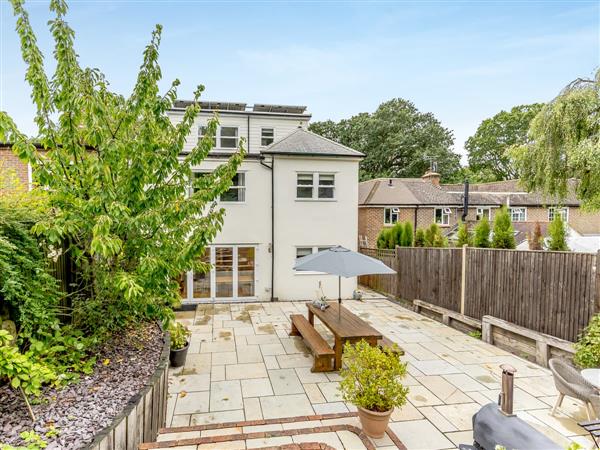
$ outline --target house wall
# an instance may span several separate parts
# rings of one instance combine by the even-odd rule
[[[274,128],[274,138],[275,142],[288,135],[300,126],[307,129],[309,117],[301,115],[293,116],[257,115],[240,113],[240,114],[223,113],[219,115],[219,124],[222,126],[233,126],[238,127],[238,137],[246,139],[246,150],[250,153],[257,154],[266,147],[261,146],[261,130],[263,127],[268,128]],[[199,114],[184,145],[183,150],[187,152],[191,151],[197,143],[198,139],[198,130],[200,126],[206,125],[209,120],[215,116],[215,112],[207,111]],[[183,117],[183,112],[173,111],[169,113],[173,123],[180,123]],[[248,135],[248,125],[250,130]]]
[[[357,250],[358,216],[358,159],[323,158],[309,157],[304,158],[279,156],[274,157],[275,209],[275,296],[282,300],[304,300],[317,298],[319,282],[322,282],[324,295],[332,299],[338,297],[338,278],[330,275],[296,272],[292,270],[295,263],[297,247],[309,247],[341,245],[352,250]],[[335,173],[335,200],[296,200],[296,176],[298,172],[320,172]],[[342,298],[349,298],[356,287],[356,278],[342,279]]]
[[[29,182],[29,175],[28,164],[21,161],[14,153],[10,147],[0,147],[0,176],[3,180],[0,184],[0,189],[10,187],[5,185],[6,182],[12,183],[11,179],[16,176],[17,182],[23,186],[28,186]]]

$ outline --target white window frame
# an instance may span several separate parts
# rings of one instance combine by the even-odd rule
[[[452,213],[452,212],[451,208],[447,207],[438,207],[434,208],[434,223],[435,223],[441,226],[449,226],[450,224],[450,217]],[[442,221],[438,222],[437,217],[437,212],[441,210],[441,220]]]
[[[476,210],[476,217],[477,221],[481,220],[483,217],[485,213],[489,222],[491,219],[491,212],[492,208],[490,207],[477,207]]]
[[[261,130],[261,147],[266,147],[272,144],[275,140],[275,131],[274,127],[262,127]],[[271,139],[271,143],[265,144],[263,143],[263,139]],[[265,136],[264,134],[266,130],[270,130],[271,134],[271,136]]]
[[[400,217],[400,208],[396,207],[384,207],[384,216],[383,221],[384,225],[393,225],[397,223],[399,221]],[[387,211],[389,211],[389,213],[390,221],[387,221]],[[396,216],[396,220],[394,220],[394,215]]]
[[[246,171],[237,171],[238,179],[240,174],[244,184],[235,186],[234,185],[230,186],[229,190],[233,189],[237,189],[241,191],[242,200],[236,201],[226,200],[222,200],[220,195],[217,202],[223,203],[228,205],[245,204],[246,202],[246,190],[247,186],[246,181]],[[212,171],[204,170],[194,170],[192,173],[192,178],[195,178],[196,174],[210,174]],[[189,185],[189,195],[192,195],[194,191],[193,184],[192,186],[193,180]]]
[[[239,148],[239,126],[234,126],[223,125],[217,127],[213,141],[213,150],[222,150],[236,152]],[[235,147],[222,147],[222,139],[235,139]],[[235,136],[222,136],[222,128],[230,128],[235,129]],[[201,140],[204,136],[204,132],[208,125],[198,125],[198,140]]]
[[[568,223],[569,215],[569,208],[567,207],[549,207],[548,210],[548,222],[552,222],[557,211],[557,210],[561,210],[559,212],[562,217],[563,222],[566,224]]]
[[[312,249],[310,254],[314,254],[320,251],[326,250],[330,248],[334,247],[334,245],[316,245],[318,246],[310,245],[296,245],[295,248],[295,257],[294,261],[297,261],[299,259],[297,253],[299,249]],[[321,275],[326,274],[325,272],[315,271],[294,271],[295,275]],[[307,254],[303,256],[308,256]]]
[[[336,201],[336,174],[331,172],[308,172],[302,171],[296,173],[296,201]],[[298,197],[298,188],[311,188],[311,197]],[[312,176],[312,184],[299,184],[298,179],[300,175]],[[333,177],[333,185],[322,185],[320,178],[324,175]],[[320,188],[327,188],[332,190],[332,197],[320,197],[319,192]]]
[[[510,207],[509,210],[510,214],[511,222],[523,222],[527,221],[527,208],[525,207]]]

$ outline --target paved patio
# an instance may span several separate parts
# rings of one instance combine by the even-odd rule
[[[260,448],[314,442],[319,442],[337,449],[367,449],[357,435],[347,430],[336,430],[327,426],[345,424],[358,426],[358,418],[340,414],[355,411],[354,407],[343,402],[337,389],[339,378],[337,373],[311,373],[312,357],[300,338],[289,337],[289,314],[300,312],[306,314],[306,306],[301,302],[217,305],[201,305],[194,311],[177,313],[177,318],[193,330],[186,367],[171,370],[167,427],[176,427],[239,421],[226,429],[208,429],[160,435],[158,441],[235,434],[243,437],[234,441],[181,446],[187,450]],[[472,443],[471,416],[483,405],[497,400],[500,389],[500,363],[511,363],[516,369],[515,410],[519,416],[565,448],[574,440],[586,448],[593,448],[591,441],[575,421],[586,419],[583,405],[566,398],[556,418],[549,415],[557,394],[549,371],[439,323],[414,313],[373,293],[364,301],[345,301],[344,305],[405,349],[409,374],[403,382],[410,387],[409,401],[403,408],[394,412],[390,428],[408,449],[453,449],[461,443]],[[340,415],[300,422],[276,423],[273,419],[339,413]],[[373,447],[382,450],[397,448],[391,438],[387,437],[373,442]],[[284,430],[324,426],[318,434],[292,434]],[[275,431],[278,436],[256,433],[248,437],[240,433]],[[326,329],[317,321],[317,331],[331,338]],[[266,426],[241,422],[265,419]]]

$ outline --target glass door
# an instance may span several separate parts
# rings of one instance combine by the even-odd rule
[[[231,301],[255,298],[256,294],[256,246],[228,245],[226,246],[212,246],[207,248],[201,260],[205,263],[210,264],[211,268],[205,272],[189,272],[183,279],[181,283],[181,290],[182,298],[191,301]]]

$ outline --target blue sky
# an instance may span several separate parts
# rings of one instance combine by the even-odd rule
[[[307,105],[315,120],[342,119],[363,111],[373,111],[381,102],[398,96],[413,101],[420,110],[434,113],[443,125],[455,131],[455,149],[461,153],[465,139],[473,133],[482,119],[515,105],[550,100],[573,78],[592,75],[600,65],[600,1],[525,1],[315,2],[103,1],[71,0],[68,20],[76,32],[76,45],[82,65],[98,67],[105,73],[114,90],[126,94],[131,90],[145,45],[156,22],[164,25],[161,54],[165,88],[173,78],[181,79],[179,98],[189,98],[198,83],[206,85],[205,99]],[[34,134],[29,87],[24,83],[24,66],[21,60],[12,12],[5,0],[0,0],[0,58],[1,62],[0,109],[8,111],[24,131]],[[49,68],[51,61],[52,44],[46,22],[50,17],[46,1],[26,2]]]

